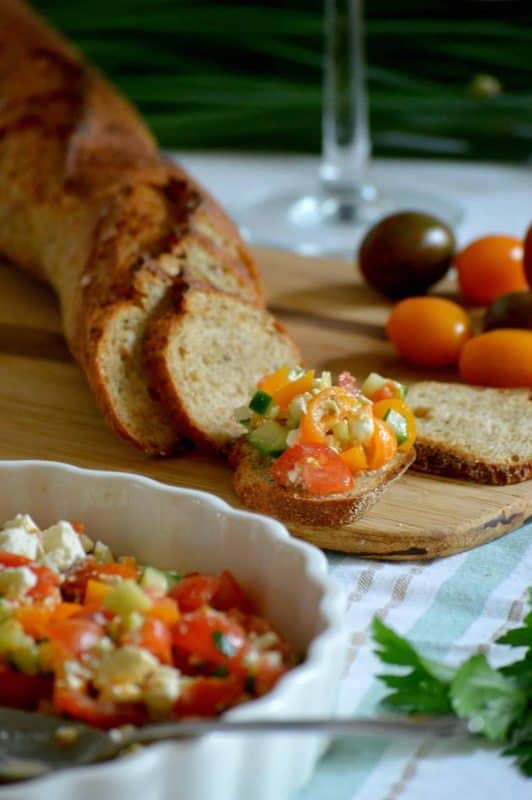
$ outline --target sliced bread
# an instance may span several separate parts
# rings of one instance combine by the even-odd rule
[[[532,478],[532,392],[528,389],[500,389],[427,381],[412,385],[407,399],[416,419],[417,432],[415,469],[488,484],[512,484]]]
[[[278,321],[263,309],[244,300],[236,295],[217,291],[201,283],[183,281],[181,286],[174,289],[174,305],[153,318],[148,327],[144,352],[152,390],[163,404],[177,428],[198,445],[221,451],[245,432],[244,428],[233,419],[234,410],[246,403],[258,379],[285,364],[295,366],[301,359],[297,346]]]
[[[234,467],[233,482],[235,492],[243,504],[255,510],[275,517],[286,522],[315,527],[338,527],[348,524],[359,517],[375,504],[379,497],[413,462],[415,455],[413,448],[405,453],[397,453],[389,462],[379,469],[360,473],[355,479],[355,486],[350,492],[330,495],[314,495],[307,492],[290,490],[278,484],[270,475],[270,460],[242,439],[234,447],[230,457]]]

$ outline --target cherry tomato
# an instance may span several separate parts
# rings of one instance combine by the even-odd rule
[[[293,486],[290,476],[293,470],[298,470],[301,485],[310,493],[319,495],[323,494],[342,493],[350,490],[353,486],[353,478],[349,467],[343,462],[338,453],[327,446],[322,444],[305,444],[297,443],[285,451],[271,466],[270,470],[273,478],[282,486]]]
[[[472,339],[464,346],[460,358],[459,367],[462,378],[466,381],[473,384],[498,387],[527,387],[532,388],[532,331],[517,329],[497,329],[480,335]]]
[[[403,300],[394,306],[387,323],[386,328],[388,336],[402,357],[411,364],[418,366],[443,367],[457,362],[461,350],[464,344],[472,335],[472,327],[469,317],[461,307],[446,299],[434,297],[414,297]]]
[[[225,614],[209,609],[201,609],[183,615],[173,628],[173,642],[176,652],[176,660],[187,665],[200,661],[212,665],[229,665],[236,660],[245,642],[245,632],[239,624],[230,620]]]
[[[324,444],[327,436],[336,422],[346,419],[354,415],[360,406],[359,401],[350,391],[340,387],[330,387],[323,390],[308,403],[306,413],[302,415],[300,425],[300,441],[305,444]]]
[[[132,634],[124,640],[124,643],[130,642],[149,651],[163,664],[172,664],[172,637],[171,632],[168,626],[158,619],[146,619],[139,631]]]
[[[223,571],[219,577],[219,584],[212,601],[213,608],[223,611],[228,611],[233,609],[237,609],[244,613],[250,613],[252,610],[252,604],[239,584],[230,571]]]
[[[523,262],[523,242],[516,238],[505,236],[486,236],[471,243],[455,257],[455,265],[457,269],[460,288],[465,299],[470,302],[481,305],[487,305],[504,293],[528,289]]]
[[[47,629],[48,638],[68,657],[77,656],[95,646],[103,635],[103,630],[101,626],[90,620],[75,616],[55,622],[50,622]]]
[[[218,576],[212,576],[196,574],[191,574],[184,577],[170,590],[169,594],[178,604],[181,611],[186,612],[190,612],[200,608],[205,605],[209,605],[213,597],[219,586],[219,580]]]
[[[416,437],[416,427],[414,415],[405,402],[397,398],[383,399],[374,403],[373,408],[373,415],[383,420],[389,410],[394,410],[405,418],[407,427],[407,438],[397,449],[402,452],[407,451],[411,448],[415,441]]]
[[[397,440],[394,432],[386,422],[376,417],[374,419],[374,434],[366,450],[368,469],[372,470],[377,469],[384,465],[394,456],[397,451]]]

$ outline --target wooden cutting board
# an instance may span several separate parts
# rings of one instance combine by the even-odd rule
[[[0,263],[0,458],[28,458],[61,460],[81,466],[123,470],[144,474],[169,483],[211,491],[234,505],[239,505],[231,487],[231,474],[224,461],[195,454],[169,459],[149,459],[122,441],[104,424],[80,373],[71,360],[62,337],[56,303],[48,289]],[[420,475],[411,471],[393,485],[377,505],[359,521],[338,530],[290,528],[293,533],[322,547],[382,559],[424,559],[450,554],[482,544],[522,525],[532,513],[532,481],[507,487],[490,487]],[[337,372],[345,368],[362,378],[373,370],[405,380],[426,377],[456,380],[453,372],[416,373],[404,368],[384,336],[383,325],[390,307],[361,283],[349,262],[305,259],[281,252],[260,250],[258,254],[270,306],[298,341],[308,365]]]

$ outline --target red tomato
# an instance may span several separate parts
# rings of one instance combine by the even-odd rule
[[[524,268],[523,241],[512,237],[491,235],[481,238],[471,243],[455,257],[455,263],[458,273],[459,282],[462,293],[467,300],[480,305],[488,305],[502,294],[528,289]]]
[[[231,572],[227,571],[223,571],[219,576],[219,585],[212,599],[211,607],[223,611],[228,611],[233,609],[237,609],[244,613],[250,613],[252,610],[252,604]]]
[[[183,689],[174,708],[179,717],[193,716],[210,717],[217,715],[226,709],[237,704],[245,697],[245,687],[243,678],[233,675],[226,678],[206,677],[198,677],[190,681]]]
[[[387,383],[375,392],[371,397],[372,401],[375,403],[384,400],[395,398],[396,393],[395,388],[393,384]]]
[[[159,619],[147,619],[142,626],[138,635],[138,640],[133,636],[131,637],[137,645],[150,651],[161,663],[168,664],[172,663],[172,637],[170,629]]]
[[[95,646],[103,635],[103,627],[90,620],[74,616],[60,621],[50,623],[47,630],[49,639],[63,652],[69,657],[75,657]]]
[[[313,494],[323,494],[342,493],[350,490],[354,485],[352,473],[337,453],[326,445],[320,444],[304,444],[298,443],[287,449],[271,466],[270,470],[273,478],[281,485],[287,487],[293,487],[295,483],[290,480],[290,474],[297,469],[299,479],[296,483],[300,484],[309,492]]]
[[[0,551],[0,564],[6,567],[12,568],[23,566],[27,566],[33,563],[29,558],[25,557],[5,551]]]
[[[67,689],[56,686],[53,698],[53,709],[55,713],[66,715],[78,720],[102,729],[109,729],[129,724],[137,726],[145,724],[149,721],[148,714],[140,705],[131,703],[115,703],[111,701],[103,701],[74,690]]]
[[[52,676],[34,675],[28,675],[15,670],[9,665],[0,660],[0,705],[28,710],[35,710],[41,700],[51,698],[53,682]]]
[[[218,576],[210,576],[194,573],[186,576],[180,581],[170,590],[169,594],[177,603],[181,611],[188,612],[193,611],[205,605],[209,605],[214,595],[219,587],[220,580]]]
[[[117,576],[127,579],[137,580],[139,571],[137,566],[121,563],[114,562],[105,564],[98,563],[94,558],[89,557],[75,564],[67,574],[62,585],[62,593],[65,600],[77,602],[83,602],[86,589],[86,584],[89,579],[100,580],[105,580],[105,576]]]
[[[245,632],[239,624],[228,619],[225,614],[212,610],[201,609],[183,615],[173,628],[173,642],[177,661],[188,666],[199,661],[215,666],[222,665],[228,666],[235,664],[245,643]]]
[[[58,574],[45,566],[37,565],[30,567],[37,578],[37,584],[28,592],[28,596],[32,597],[35,602],[39,602],[45,599],[48,601],[53,600],[60,603],[61,597],[59,587],[61,580]]]

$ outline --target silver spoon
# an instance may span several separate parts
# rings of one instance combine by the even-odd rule
[[[451,717],[443,717],[431,719],[398,719],[316,718],[254,721],[194,720],[153,724],[140,727],[127,726],[109,731],[104,731],[57,717],[5,708],[0,708],[0,781],[25,779],[38,776],[57,769],[85,765],[113,758],[132,745],[153,743],[158,741],[191,739],[213,733],[233,734],[286,733],[307,733],[337,735],[374,734],[427,735],[442,737],[468,735],[466,723]]]

